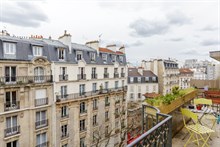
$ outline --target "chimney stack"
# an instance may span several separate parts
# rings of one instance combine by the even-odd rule
[[[120,47],[119,50],[121,52],[124,54],[125,54],[125,49],[124,45]]]
[[[88,43],[87,41],[85,45],[94,49],[97,51],[97,55],[99,55],[99,41],[97,40],[93,41],[89,41]]]
[[[59,41],[63,43],[63,44],[68,46],[69,50],[69,53],[71,53],[71,37],[72,37],[69,33],[68,35],[66,29],[64,32],[64,35],[60,36],[58,39]]]

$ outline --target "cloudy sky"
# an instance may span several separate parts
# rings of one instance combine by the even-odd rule
[[[209,51],[214,50],[220,50],[220,0],[100,0],[98,1],[92,0],[20,0],[0,0],[0,29],[6,29],[11,35],[20,36],[43,35],[46,39],[51,35],[53,39],[57,39],[66,29],[72,36],[72,42],[81,43],[83,44],[87,41],[96,40],[100,39],[102,46],[109,44],[115,43],[119,46],[124,44],[126,47],[127,57],[130,62],[137,63],[144,59],[159,58],[175,58],[181,61],[192,58],[204,59],[211,60],[209,56]]]

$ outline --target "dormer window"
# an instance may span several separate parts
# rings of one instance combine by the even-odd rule
[[[138,82],[141,82],[141,77],[136,78],[138,79]]]
[[[15,55],[16,53],[16,44],[14,43],[4,42],[3,44],[4,50],[4,54],[6,54]]]
[[[134,78],[132,77],[130,77],[130,83],[133,83],[134,82]]]
[[[119,56],[119,59],[122,64],[123,61],[123,56]]]
[[[152,81],[156,81],[156,77],[152,77]]]
[[[95,53],[91,52],[90,55],[91,61],[95,61],[96,60],[95,56],[96,58]]]
[[[149,82],[149,77],[146,77],[146,81]]]
[[[107,62],[107,54],[102,54],[102,58],[104,62]]]
[[[65,50],[63,49],[59,49],[58,52],[58,56],[59,60],[65,60]]]
[[[33,56],[42,56],[43,49],[42,48],[42,47],[37,46],[33,46]]]
[[[76,54],[77,61],[82,60],[82,52],[81,51],[77,51]]]
[[[112,62],[115,62],[116,60],[116,56],[114,55],[112,55]]]

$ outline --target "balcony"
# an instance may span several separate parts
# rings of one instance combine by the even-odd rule
[[[80,110],[80,114],[84,114],[87,113],[87,110]]]
[[[35,107],[40,106],[47,105],[48,103],[48,98],[41,98],[39,99],[35,99]]]
[[[16,126],[12,127],[5,129],[5,137],[7,137],[21,133],[20,132],[20,126]]]
[[[115,104],[119,104],[120,102],[120,100],[116,100],[115,103]]]
[[[46,120],[43,120],[35,122],[35,128],[37,129],[48,126],[48,119],[44,119]]]
[[[109,73],[104,73],[104,78],[109,78]]]
[[[47,75],[49,76],[24,76],[8,77],[0,77],[0,86],[9,85],[16,85],[28,84],[47,83],[51,83],[53,80],[53,76],[51,75]]]
[[[125,77],[125,73],[121,73],[121,77]]]
[[[105,104],[106,108],[108,106],[110,106],[110,102],[106,102]]]
[[[91,74],[91,79],[97,79],[97,74]]]
[[[119,73],[114,73],[114,78],[119,78]]]
[[[59,75],[59,81],[67,81],[68,79],[68,75],[66,74],[64,75]]]
[[[46,142],[38,144],[38,145],[35,146],[37,147],[48,147],[49,143],[47,140]]]
[[[17,102],[6,102],[4,105],[4,111],[10,111],[20,109],[20,101],[15,101]]]
[[[78,80],[86,80],[86,74],[78,74],[77,77]]]
[[[62,140],[69,137],[69,133],[65,132],[66,133],[62,133],[61,137],[61,141]]]
[[[68,118],[69,116],[69,114],[61,114],[61,118]]]

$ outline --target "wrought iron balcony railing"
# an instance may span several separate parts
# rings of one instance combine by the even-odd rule
[[[6,111],[10,111],[18,109],[20,109],[20,101],[15,101],[17,102],[6,102],[4,105],[4,110]]]
[[[77,77],[78,80],[86,80],[86,74],[78,74]]]
[[[114,78],[119,78],[119,73],[114,73]]]
[[[61,141],[62,140],[69,137],[69,133],[65,132],[66,133],[62,133],[61,137]]]
[[[97,74],[91,74],[91,79],[97,79]]]
[[[35,122],[35,125],[36,129],[37,129],[48,126],[48,119],[44,119],[46,120],[43,120]]]
[[[155,107],[144,104],[142,106],[142,135],[126,146],[129,147],[143,147],[147,146],[162,147],[160,146],[172,147],[172,116],[160,113],[159,109],[155,108]],[[155,111],[155,114],[152,114],[152,110]],[[150,113],[147,112],[150,111]],[[152,126],[150,125],[151,123],[152,125]]]
[[[68,79],[68,75],[66,74],[64,75],[59,75],[59,80],[62,81],[67,81]]]
[[[109,78],[109,73],[104,73],[104,78]]]
[[[34,84],[39,83],[49,83],[53,81],[53,76],[51,75],[44,75],[42,76],[20,76],[10,77],[4,76],[6,77],[0,77],[0,86],[9,85],[14,85],[29,84],[36,83]]]
[[[42,143],[36,145],[36,147],[48,147],[49,143],[47,140],[46,142]]]
[[[121,73],[121,77],[125,77],[125,73]]]
[[[8,128],[5,129],[5,137],[7,137],[21,133],[20,132],[20,126],[18,126],[20,125]]]
[[[38,106],[47,105],[48,103],[48,98],[42,98],[38,99],[35,99],[35,106],[37,107]]]

